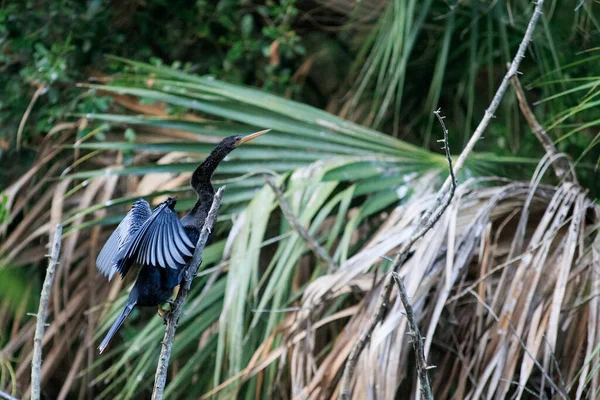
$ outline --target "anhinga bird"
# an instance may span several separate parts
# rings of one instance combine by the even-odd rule
[[[196,168],[191,179],[191,186],[198,198],[194,206],[180,221],[174,209],[176,198],[170,198],[152,210],[148,202],[142,199],[137,200],[129,212],[111,235],[99,254],[96,263],[98,270],[110,280],[118,271],[123,279],[134,263],[141,265],[136,281],[130,293],[124,309],[115,321],[99,347],[100,354],[104,351],[108,344],[135,306],[158,306],[166,302],[173,294],[174,289],[180,284],[184,267],[192,256],[206,218],[211,207],[215,191],[211,183],[213,173],[221,161],[238,146],[264,134],[270,130],[265,130],[246,136],[231,136],[224,139],[217,145],[203,163]]]

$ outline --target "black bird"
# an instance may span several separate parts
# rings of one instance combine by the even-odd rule
[[[180,221],[174,209],[176,198],[170,198],[152,210],[146,200],[138,199],[122,221],[111,235],[99,254],[96,263],[98,270],[110,280],[118,271],[123,279],[134,262],[141,266],[135,283],[130,293],[124,309],[115,321],[99,347],[100,354],[104,351],[108,344],[135,306],[158,306],[166,302],[173,294],[174,289],[181,283],[183,268],[192,256],[201,231],[211,206],[215,191],[211,183],[213,173],[221,161],[238,146],[264,134],[270,130],[265,130],[246,136],[231,136],[222,140],[196,169],[191,177],[191,186],[198,198],[194,206]]]

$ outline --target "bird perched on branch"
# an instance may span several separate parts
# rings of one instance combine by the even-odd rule
[[[191,186],[198,198],[193,208],[180,220],[174,209],[176,198],[170,198],[153,209],[146,200],[139,199],[111,235],[99,254],[96,263],[98,270],[110,280],[118,272],[123,279],[134,263],[141,266],[135,283],[129,295],[125,307],[113,324],[98,349],[102,353],[135,306],[159,306],[167,301],[181,282],[185,266],[192,256],[201,231],[211,206],[215,192],[210,180],[213,173],[221,161],[238,146],[262,135],[270,130],[265,130],[246,136],[231,136],[222,140],[196,169],[191,177]]]

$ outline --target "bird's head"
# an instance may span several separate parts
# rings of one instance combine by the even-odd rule
[[[237,135],[228,137],[223,140],[223,142],[230,146],[232,149],[237,147],[254,139],[265,134],[271,130],[267,129],[261,131],[250,134],[251,135],[241,136]]]
[[[191,184],[192,188],[199,194],[207,189],[211,194],[213,190],[210,184],[210,180],[213,173],[221,161],[232,151],[239,146],[267,133],[271,129],[267,129],[244,136],[235,135],[224,138],[212,151],[200,166],[198,166],[192,175]]]
[[[213,156],[220,162],[224,157],[239,146],[267,133],[271,129],[267,129],[244,136],[236,135],[230,136],[225,138],[215,147],[211,153],[208,158],[212,158],[210,157]]]

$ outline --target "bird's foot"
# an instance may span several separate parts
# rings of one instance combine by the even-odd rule
[[[163,325],[167,325],[167,322],[171,313],[171,311],[170,310],[166,310],[159,306],[158,309],[158,313],[160,317],[161,317],[163,321]]]
[[[167,320],[168,315],[172,312],[175,306],[176,305],[175,300],[177,297],[180,286],[179,285],[174,288],[172,297],[164,301],[164,303],[158,306],[158,312],[159,316],[163,319],[164,323],[165,325]]]
[[[158,315],[165,320],[166,320],[166,318],[170,312],[170,310],[165,310],[162,306],[158,306],[157,312],[158,310]]]

